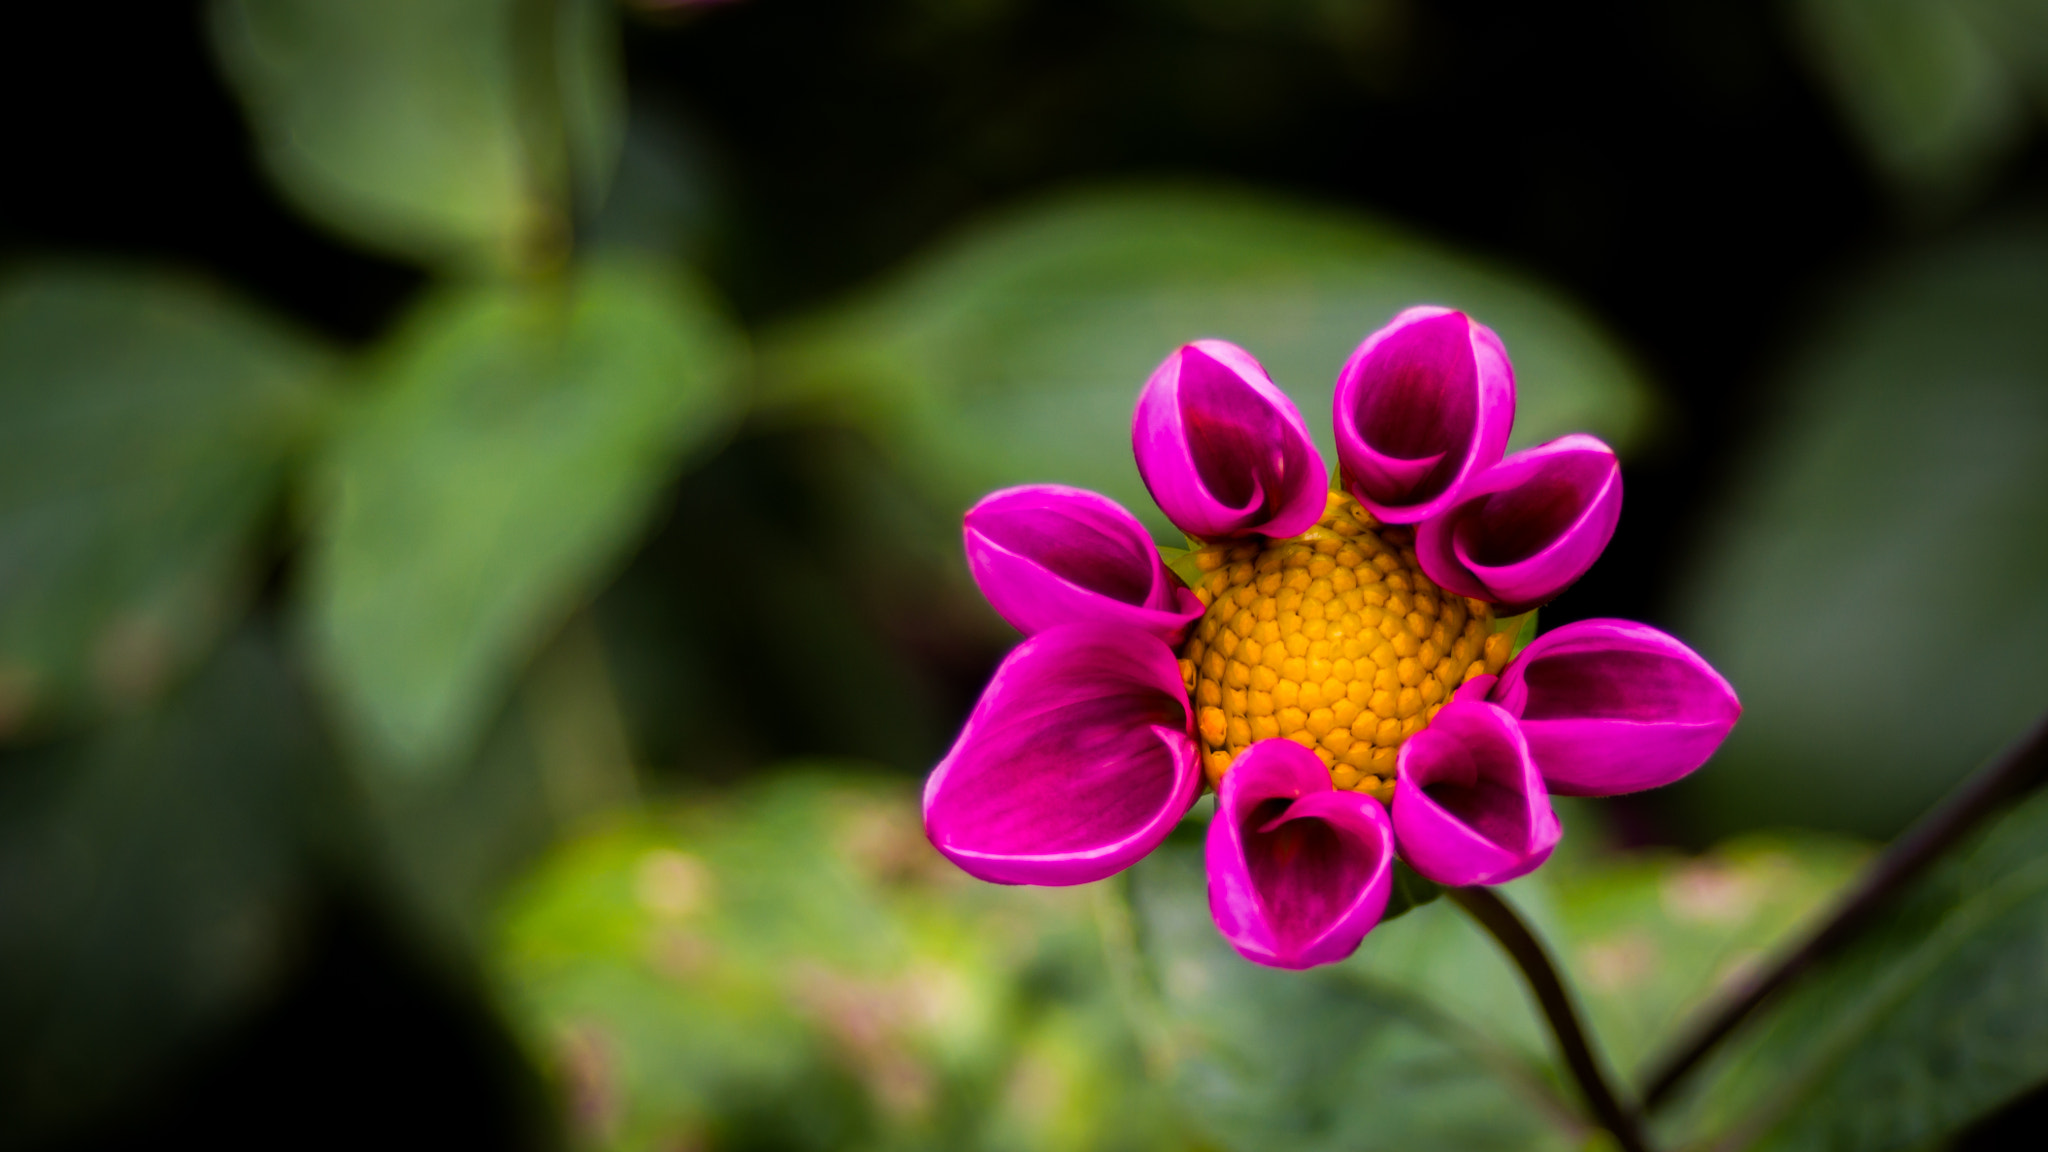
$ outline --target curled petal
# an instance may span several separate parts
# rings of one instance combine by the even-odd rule
[[[1568,795],[1614,795],[1658,787],[1688,775],[1713,754],[1739,717],[1741,708],[1732,687],[1707,662],[1675,638],[1645,625],[1619,620],[1589,620],[1569,624],[1536,638],[1506,669],[1487,697],[1518,717],[1533,759],[1552,792]]]
[[[1495,705],[1467,700],[1454,700],[1442,708],[1428,726],[1408,739],[1399,754],[1392,820],[1402,855],[1419,873],[1443,885],[1460,886],[1503,883],[1532,871],[1548,858],[1562,832],[1525,741],[1512,715]]]
[[[1362,342],[1340,372],[1333,400],[1333,420],[1340,464],[1349,490],[1373,514],[1386,523],[1417,523],[1442,512],[1455,502],[1463,485],[1500,459],[1514,419],[1515,391],[1512,370],[1499,337],[1461,312],[1434,306],[1409,308]]]
[[[1249,354],[1224,340],[1201,340],[1178,349],[1150,376],[1133,417],[1133,448],[1140,475],[1161,509],[1183,532],[1209,540],[1257,533],[1281,539],[1298,535],[1314,525],[1326,507],[1328,485],[1322,460],[1296,407]]]
[[[1461,595],[1497,602],[1502,614],[1518,614],[1548,601],[1581,576],[1599,556],[1613,536],[1623,503],[1620,465],[1611,449],[1593,436],[1575,434],[1511,456],[1466,483],[1453,507],[1420,525],[1415,549],[1426,574],[1439,585]]]
[[[1333,789],[1328,772],[1314,754],[1289,740],[1273,739],[1254,744],[1240,755],[1220,783],[1218,809],[1207,834],[1206,856],[1212,917],[1225,938],[1247,959],[1269,966],[1298,969],[1341,960],[1353,953],[1384,912],[1391,890],[1394,835],[1383,808],[1369,796]]]
[[[1134,626],[1173,645],[1204,610],[1199,599],[1169,572],[1143,526],[1128,512],[1109,498],[1083,490],[1053,485],[1037,485],[1002,490],[983,499],[965,514],[963,533],[969,567],[982,592],[1000,616],[1027,636],[1058,624],[1091,622]]]
[[[926,781],[923,804],[927,835],[939,851],[973,876],[994,882],[1063,885],[1093,881],[1117,873],[1153,849],[1193,803],[1201,777],[1184,684],[1172,649],[1153,635],[1123,625],[1071,624],[1046,629],[1027,639],[1000,664],[951,750]]]

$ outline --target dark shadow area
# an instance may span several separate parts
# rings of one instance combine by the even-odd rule
[[[53,1152],[87,1152],[183,1146],[217,1148],[486,1148],[540,1152],[557,1144],[544,1088],[477,992],[425,962],[370,911],[347,897],[329,901],[306,939],[303,964],[272,1004],[240,1028],[214,1042],[130,1111],[103,1119],[48,1147]]]
[[[130,261],[160,261],[199,269],[322,332],[353,343],[379,333],[423,277],[417,270],[379,258],[320,232],[277,198],[255,160],[242,119],[206,48],[203,0],[36,6],[11,12],[0,72],[0,98],[6,108],[10,175],[0,190],[0,258],[10,262],[42,256],[90,254]]]

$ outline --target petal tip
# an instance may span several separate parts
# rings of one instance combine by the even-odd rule
[[[1382,807],[1368,796],[1335,790],[1318,758],[1289,740],[1267,740],[1245,750],[1222,780],[1217,815],[1210,825],[1206,847],[1211,913],[1220,934],[1246,959],[1267,966],[1296,969],[1336,962],[1350,955],[1379,921],[1391,892],[1393,832]]]
[[[1339,461],[1349,492],[1377,517],[1388,523],[1418,523],[1440,513],[1453,502],[1465,481],[1500,458],[1513,422],[1514,390],[1512,368],[1496,335],[1461,312],[1433,305],[1407,309],[1360,344],[1340,371],[1332,402]]]
[[[1488,697],[1518,715],[1535,760],[1553,792],[1570,795],[1616,795],[1659,787],[1691,774],[1709,760],[1741,716],[1741,703],[1729,682],[1702,657],[1674,637],[1649,626],[1623,620],[1597,619],[1572,623],[1538,637],[1505,670]]]
[[[1140,475],[1163,512],[1183,531],[1198,538],[1215,539],[1250,535],[1291,536],[1306,530],[1322,514],[1325,485],[1323,462],[1297,409],[1250,354],[1224,340],[1204,340],[1180,347],[1148,378],[1133,415],[1132,441]]]

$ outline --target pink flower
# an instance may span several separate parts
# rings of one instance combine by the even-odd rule
[[[1048,484],[996,492],[966,515],[969,566],[992,606],[1028,637],[1003,663],[924,792],[926,831],[939,850],[969,873],[998,883],[1077,884],[1109,877],[1165,839],[1207,782],[1219,794],[1206,852],[1212,914],[1221,933],[1249,960],[1291,969],[1338,961],[1353,952],[1385,911],[1395,856],[1444,885],[1500,884],[1542,865],[1562,833],[1548,796],[1617,794],[1667,784],[1704,764],[1740,715],[1729,684],[1679,641],[1644,625],[1597,619],[1543,634],[1510,661],[1510,636],[1495,620],[1551,599],[1587,569],[1616,530],[1622,487],[1613,453],[1592,436],[1571,436],[1502,460],[1514,405],[1512,371],[1498,338],[1457,311],[1416,307],[1364,341],[1337,381],[1335,423],[1345,489],[1332,493],[1299,414],[1248,353],[1217,340],[1182,347],[1146,383],[1134,416],[1133,443],[1142,477],[1168,517],[1202,545],[1191,557],[1202,578],[1191,591],[1165,566],[1137,519],[1103,496]]]

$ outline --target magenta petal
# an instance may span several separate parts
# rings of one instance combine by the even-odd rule
[[[1131,627],[1071,623],[1040,631],[1015,649],[996,670],[953,747],[925,783],[924,812],[927,835],[939,851],[975,877],[995,882],[1061,885],[1089,882],[1114,874],[1148,853],[1167,835],[1194,800],[1201,779],[1186,692],[1173,651],[1157,637]]]
[[[1141,476],[1160,508],[1174,524],[1192,536],[1209,540],[1257,533],[1284,539],[1312,528],[1326,507],[1328,485],[1323,462],[1296,407],[1249,354],[1224,340],[1201,340],[1178,349],[1153,373],[1142,392],[1133,419],[1133,449]]]
[[[1093,622],[1137,627],[1173,645],[1204,610],[1198,598],[1167,569],[1145,528],[1128,512],[1109,498],[1083,490],[1053,485],[1035,485],[998,491],[979,502],[964,517],[965,551],[973,577],[996,612],[1026,636],[1059,624]]]
[[[1619,463],[1611,449],[1592,435],[1574,434],[1510,457],[1466,483],[1453,507],[1419,526],[1416,551],[1426,574],[1441,586],[1465,596],[1497,602],[1503,615],[1518,614],[1548,601],[1581,576],[1601,554],[1617,527],[1623,499]]]
[[[1314,754],[1289,740],[1275,739],[1254,743],[1237,758],[1220,785],[1218,809],[1207,834],[1206,853],[1211,914],[1220,932],[1242,956],[1259,964],[1295,969],[1340,961],[1353,953],[1384,912],[1391,890],[1394,835],[1383,808],[1369,796],[1333,789],[1328,772]]]
[[[1416,523],[1442,512],[1458,499],[1462,485],[1500,459],[1514,420],[1515,392],[1512,369],[1498,336],[1460,312],[1432,305],[1407,309],[1361,343],[1340,372],[1333,399],[1333,420],[1340,464],[1350,492],[1375,516],[1387,523]]]
[[[1503,883],[1532,871],[1548,858],[1562,832],[1525,741],[1512,716],[1498,706],[1456,698],[1441,709],[1427,727],[1409,738],[1399,753],[1392,820],[1403,858],[1423,876],[1445,885],[1462,886]]]
[[[1614,795],[1658,787],[1690,774],[1712,756],[1742,711],[1732,687],[1707,662],[1675,638],[1645,625],[1619,620],[1589,620],[1569,624],[1536,638],[1506,669],[1488,698],[1517,716],[1534,760],[1552,792],[1568,795]]]

